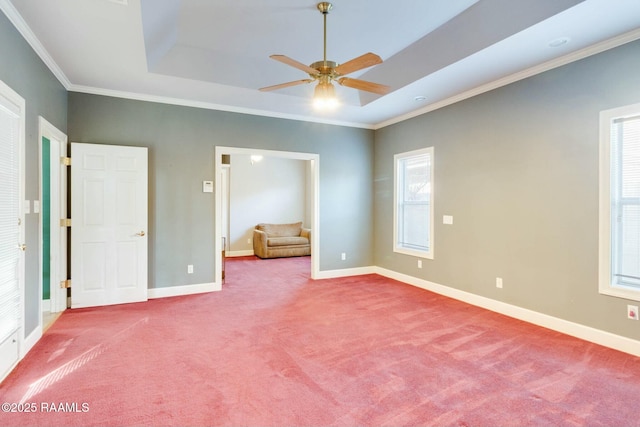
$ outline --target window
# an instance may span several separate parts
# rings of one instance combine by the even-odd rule
[[[24,198],[23,183],[24,163],[24,115],[25,107],[24,100],[0,80],[0,183],[0,252],[0,345],[22,326],[21,298],[24,276],[24,252],[18,250],[24,242],[24,218],[21,212],[20,200]],[[15,360],[11,359],[7,346],[0,361],[0,379]]]
[[[434,148],[428,148],[394,155],[394,189],[394,251],[400,253],[426,258],[433,259],[433,181]]]
[[[640,104],[601,112],[600,163],[600,243],[599,266],[599,287],[600,293],[629,299],[640,300]]]

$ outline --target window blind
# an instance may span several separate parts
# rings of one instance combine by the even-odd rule
[[[633,116],[614,120],[611,127],[611,166],[610,170],[611,220],[611,284],[615,286],[629,287],[640,290],[640,116]]]
[[[18,202],[19,198],[19,129],[20,123],[19,112],[15,106],[0,95],[0,181],[3,185],[0,185],[0,344],[19,327],[20,310],[19,268],[20,254],[18,248],[20,243],[19,212]]]

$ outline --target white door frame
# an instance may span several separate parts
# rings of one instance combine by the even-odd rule
[[[215,281],[214,290],[222,290],[222,238],[222,208],[223,204],[222,199],[223,190],[220,175],[223,167],[222,160],[222,154],[232,154],[259,155],[309,161],[311,166],[311,201],[311,225],[313,236],[311,240],[312,251],[311,262],[311,279],[319,278],[320,253],[319,206],[319,154],[243,148],[215,146],[215,168],[216,178],[215,183],[216,187],[215,202],[215,233],[214,240],[215,262]]]
[[[229,187],[230,165],[224,163],[219,171],[218,177],[221,181],[221,204],[220,208],[221,218],[221,236],[225,237],[225,246],[224,250],[228,252],[230,249],[230,225],[229,216],[230,212],[229,207]]]
[[[53,237],[55,227],[59,231],[59,238],[51,238],[51,258],[57,262],[51,264],[50,297],[50,312],[54,313],[64,311],[67,307],[67,290],[56,285],[61,281],[67,279],[67,254],[68,246],[66,228],[60,231],[60,220],[67,217],[67,167],[61,164],[60,157],[67,157],[68,137],[40,115],[39,122],[40,171],[42,171],[42,161],[43,157],[42,148],[42,139],[47,138],[50,142],[51,163],[50,177],[51,189],[50,194],[51,198],[50,221]],[[43,217],[42,212],[39,219],[40,252],[39,259],[40,270],[39,285],[39,295],[42,296],[43,288],[42,274],[43,268],[42,250],[43,246]],[[39,325],[43,327],[42,311],[42,297],[40,297],[40,311]],[[42,178],[40,184],[40,195],[41,207],[43,200]]]

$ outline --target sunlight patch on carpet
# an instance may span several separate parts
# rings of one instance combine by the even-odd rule
[[[115,344],[121,341],[133,332],[133,330],[142,325],[148,323],[149,317],[144,317],[128,327],[116,334],[109,340],[95,346],[46,375],[41,378],[30,385],[27,391],[20,401],[21,405],[27,402],[32,398],[77,370],[96,358]]]

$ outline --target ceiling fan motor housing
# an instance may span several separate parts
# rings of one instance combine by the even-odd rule
[[[317,61],[310,65],[310,67],[315,69],[319,71],[320,75],[335,76],[336,74],[334,71],[338,64],[333,61]],[[317,77],[318,76],[310,75],[313,77]]]

